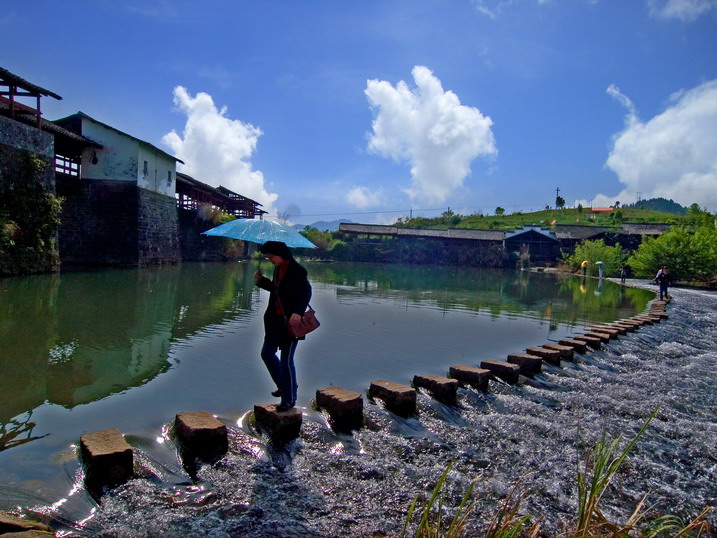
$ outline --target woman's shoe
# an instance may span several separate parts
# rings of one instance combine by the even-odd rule
[[[277,405],[276,410],[280,412],[287,411],[293,408],[294,407],[294,403],[279,403],[281,404]]]
[[[277,390],[271,392],[271,395],[274,397],[280,397],[283,395],[283,391],[281,389],[277,389]]]

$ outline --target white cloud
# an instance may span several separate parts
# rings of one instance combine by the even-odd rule
[[[605,165],[615,172],[626,188],[615,196],[598,195],[597,201],[618,200],[623,204],[635,201],[637,192],[641,194],[641,198],[663,197],[688,206],[694,202],[711,210],[717,209],[717,108],[717,80],[712,80],[688,91],[680,92],[672,96],[669,106],[661,113],[646,122],[641,121],[636,115],[630,101],[611,85],[608,93],[617,96],[622,104],[629,103],[625,129],[614,137],[613,146]]]
[[[351,189],[347,195],[346,199],[349,204],[360,209],[365,209],[369,207],[379,205],[381,198],[380,194],[377,192],[371,192],[363,186],[358,186]]]
[[[412,91],[404,81],[400,81],[394,88],[389,82],[369,79],[365,93],[376,116],[372,124],[373,132],[369,137],[369,151],[411,165],[412,185],[407,191],[411,198],[428,202],[441,203],[463,185],[464,179],[469,175],[471,162],[479,156],[491,156],[497,154],[494,138],[491,128],[493,122],[476,108],[461,105],[458,96],[450,91],[444,91],[440,82],[427,67],[417,66],[411,71],[417,87]]]
[[[258,139],[263,133],[258,127],[226,117],[227,108],[217,109],[210,95],[201,92],[192,97],[184,87],[179,86],[174,89],[174,104],[187,118],[182,137],[173,130],[161,139],[174,151],[175,156],[186,163],[179,170],[213,186],[223,186],[241,195],[261,203],[268,214],[276,214],[274,203],[279,196],[275,193],[271,193],[266,190],[263,172],[253,170],[250,159],[256,148]]]
[[[667,19],[675,18],[687,22],[693,21],[712,10],[717,10],[717,0],[647,0],[651,15]]]

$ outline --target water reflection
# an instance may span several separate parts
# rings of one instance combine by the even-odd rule
[[[0,279],[0,392],[3,396],[0,406],[0,424],[16,434],[30,429],[31,420],[13,426],[11,419],[46,402],[72,408],[142,384],[169,368],[168,351],[173,340],[186,337],[208,326],[239,317],[250,309],[252,289],[249,272],[245,264],[193,264],[180,267],[137,270],[112,270]]]
[[[241,264],[185,264],[179,267],[78,272],[0,280],[0,450],[8,449],[37,438],[32,411],[48,402],[69,410],[145,384],[173,367],[172,347],[193,345],[187,342],[194,334],[221,333],[229,323],[248,322],[260,316],[259,296],[252,279],[255,266]],[[347,345],[363,346],[375,361],[405,361],[405,353],[419,354],[400,338],[417,340],[416,326],[433,323],[434,318],[423,314],[412,320],[396,320],[386,305],[400,305],[407,309],[426,308],[435,311],[480,313],[495,317],[519,317],[548,321],[551,331],[560,324],[575,325],[585,320],[608,321],[642,310],[651,295],[641,290],[630,289],[592,279],[562,278],[546,274],[485,269],[387,265],[307,263],[318,296],[331,296],[336,303],[322,305],[326,323],[324,347],[332,350],[315,351],[315,365],[325,360],[324,372],[335,371],[335,378],[357,365],[336,363],[334,350]],[[455,319],[451,325],[436,332],[436,337],[453,338],[452,346],[462,345],[460,335],[469,331],[480,341],[474,319]],[[355,333],[368,318],[383,318],[372,337],[381,341],[363,343]],[[235,353],[237,341],[214,353],[219,361]],[[363,305],[362,320],[356,321],[355,307]],[[493,340],[502,338],[498,328],[491,328]],[[385,360],[380,356],[392,347],[396,350]],[[221,368],[216,362],[206,368]],[[337,328],[331,333],[332,318]],[[396,333],[402,326],[405,334]]]

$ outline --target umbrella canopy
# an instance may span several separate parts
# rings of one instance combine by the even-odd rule
[[[302,235],[295,229],[274,221],[260,219],[237,219],[203,232],[204,235],[226,237],[256,243],[262,244],[268,241],[279,241],[285,243],[288,247],[297,248],[317,248],[314,244]]]

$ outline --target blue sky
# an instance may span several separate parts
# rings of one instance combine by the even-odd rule
[[[62,101],[43,99],[45,119],[57,119],[79,111],[166,150],[186,162],[183,171],[212,185],[223,185],[262,203],[270,213],[301,223],[344,218],[359,222],[386,223],[407,215],[437,216],[448,208],[459,214],[529,211],[554,205],[557,187],[568,205],[624,203],[659,196],[717,211],[717,0],[287,0],[283,1],[239,0],[29,0],[4,4],[0,16],[0,66],[63,97]]]

